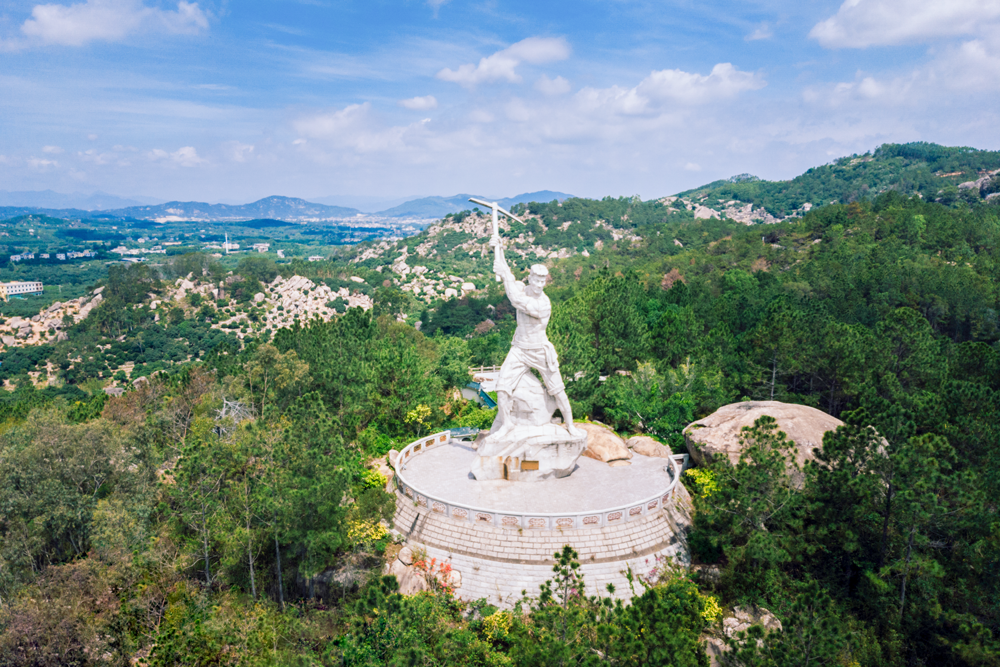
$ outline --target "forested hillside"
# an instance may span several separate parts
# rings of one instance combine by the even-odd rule
[[[628,606],[578,595],[572,553],[563,553],[551,587],[513,611],[499,611],[487,601],[455,600],[446,586],[406,598],[381,571],[398,549],[380,522],[391,517],[394,502],[376,468],[390,449],[443,426],[487,426],[494,414],[456,397],[470,366],[501,362],[513,332],[513,311],[489,275],[491,259],[446,225],[358,262],[364,247],[339,259],[295,267],[316,280],[345,281],[357,273],[371,284],[375,307],[241,341],[208,327],[221,305],[183,303],[157,323],[143,304],[160,280],[188,274],[189,265],[113,279],[122,308],[75,326],[88,348],[51,347],[16,372],[7,369],[25,349],[4,353],[3,369],[18,388],[3,397],[0,458],[0,664],[197,664],[394,665],[709,664],[697,639],[735,605],[761,605],[781,619],[784,630],[733,644],[732,665],[1000,665],[1000,293],[1000,208],[994,199],[930,197],[929,185],[910,198],[891,187],[878,196],[824,206],[766,227],[710,218],[665,203],[620,199],[524,205],[527,225],[505,230],[526,252],[509,254],[519,275],[535,260],[549,264],[553,313],[549,328],[576,415],[604,422],[624,434],[647,433],[681,452],[683,426],[727,403],[762,398],[813,405],[848,423],[829,435],[798,488],[785,476],[789,445],[764,422],[745,435],[749,446],[738,466],[721,460],[684,477],[698,510],[690,542],[696,565],[718,565],[717,579],[662,565],[636,578],[637,598]],[[476,289],[450,298],[415,296],[393,253],[433,241],[421,262],[461,281],[478,270]],[[113,398],[102,394],[111,355],[170,355],[168,370]],[[991,154],[918,159],[888,152],[844,169],[899,159],[935,171],[993,169]],[[25,374],[30,364],[66,362],[60,388],[36,389]],[[801,201],[767,204],[766,185],[747,182],[717,186],[745,189],[776,214]],[[257,282],[279,268],[246,265],[238,280]],[[100,340],[100,328],[111,326],[121,341]],[[456,224],[485,222],[462,213]]]
[[[884,144],[872,152],[841,158],[830,164],[810,169],[805,173],[789,181],[765,181],[746,174],[691,190],[679,195],[694,200],[707,199],[706,205],[719,209],[717,204],[729,200],[751,203],[778,217],[790,216],[805,206],[819,206],[831,203],[847,203],[871,198],[890,190],[909,196],[915,195],[950,205],[960,199],[972,204],[1000,191],[1000,152],[916,142],[908,144]]]

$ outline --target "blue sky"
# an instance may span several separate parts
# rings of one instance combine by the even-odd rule
[[[1000,149],[1000,0],[893,0],[713,2],[442,0],[406,1],[262,0],[92,0],[39,2],[0,0],[0,190],[102,191],[183,200],[243,202],[274,194],[315,198],[337,195],[386,197],[474,192],[502,197],[545,188],[594,197],[638,194],[648,200],[743,171],[773,179],[792,177],[810,167],[887,142],[922,141]]]

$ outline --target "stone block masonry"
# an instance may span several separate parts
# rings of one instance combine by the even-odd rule
[[[625,573],[630,570],[634,576],[645,576],[656,566],[657,558],[668,558],[685,565],[691,562],[685,536],[691,524],[691,501],[682,485],[677,485],[670,499],[662,509],[639,520],[596,529],[554,530],[528,530],[457,521],[433,512],[398,492],[394,529],[411,547],[425,549],[429,557],[448,562],[462,574],[462,586],[455,594],[465,600],[483,599],[502,608],[512,607],[522,596],[537,597],[541,583],[553,577],[554,555],[568,544],[578,552],[587,595],[605,594],[608,582],[614,585],[616,597],[627,601],[634,595]],[[642,587],[636,579],[634,586],[636,595],[642,593]]]

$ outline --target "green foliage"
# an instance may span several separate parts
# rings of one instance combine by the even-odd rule
[[[692,545],[703,559],[714,559],[723,554],[727,561],[726,577],[735,596],[755,603],[764,600],[782,585],[782,568],[798,556],[794,537],[801,529],[802,497],[789,478],[797,472],[793,451],[795,446],[779,431],[773,418],[765,416],[758,419],[752,427],[744,427],[740,437],[741,453],[739,462],[734,466],[724,457],[717,457],[708,470],[711,482],[696,498],[697,510]]]

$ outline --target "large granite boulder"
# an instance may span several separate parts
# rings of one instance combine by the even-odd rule
[[[800,467],[808,460],[814,459],[813,449],[821,447],[824,434],[841,426],[843,422],[817,409],[811,407],[774,401],[748,401],[723,406],[709,416],[691,423],[684,429],[685,443],[695,464],[702,465],[718,456],[727,456],[734,465],[738,462],[742,451],[740,436],[743,427],[751,427],[758,418],[766,415],[775,419],[778,427],[796,445],[795,458]]]
[[[587,432],[587,446],[582,456],[584,456],[608,463],[612,461],[632,459],[632,455],[623,439],[612,430],[604,425],[593,423],[577,423],[576,427]]]
[[[625,444],[632,452],[645,456],[651,457],[668,458],[672,456],[671,449],[649,436],[637,435],[629,438]]]

